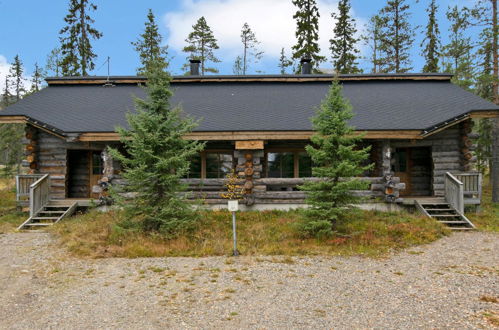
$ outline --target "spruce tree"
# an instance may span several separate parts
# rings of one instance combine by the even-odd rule
[[[26,79],[24,76],[24,69],[23,64],[18,55],[16,55],[12,64],[9,70],[9,78],[12,82],[11,85],[13,89],[13,96],[16,102],[20,100],[25,93],[27,92],[25,87]]]
[[[463,88],[470,90],[473,84],[473,79],[474,73],[473,69],[471,37],[467,37],[465,34],[470,25],[470,13],[466,8],[460,9],[456,6],[448,9],[446,16],[451,24],[449,28],[450,36],[450,42],[443,47],[442,51],[444,58],[443,66],[445,71],[455,74],[451,81]]]
[[[10,82],[9,77],[7,74],[5,77],[4,84],[4,86],[1,97],[2,104],[1,102],[2,108],[6,108],[8,106],[13,103],[13,98],[10,89]]]
[[[241,58],[242,60],[242,74],[246,75],[249,67],[249,63],[253,62],[256,63],[262,58],[263,52],[258,50],[257,47],[259,43],[254,33],[249,26],[248,23],[244,23],[242,28],[240,38],[241,36],[241,41],[243,45],[243,54]]]
[[[424,40],[421,43],[422,51],[421,55],[425,58],[425,64],[423,68],[423,72],[439,72],[440,39],[440,33],[438,24],[436,16],[438,8],[435,0],[431,0],[430,4],[426,11],[427,11],[428,15],[428,22],[426,27],[425,36]]]
[[[134,49],[139,53],[140,62],[142,66],[137,69],[137,74],[143,74],[149,71],[149,66],[153,63],[163,63],[167,66],[167,55],[168,57],[167,47],[161,45],[162,43],[162,36],[160,35],[158,26],[155,20],[155,17],[151,9],[149,9],[144,31],[136,42],[130,43],[135,47]]]
[[[371,50],[368,59],[372,66],[371,73],[378,73],[382,71],[384,64],[380,49],[382,29],[385,24],[384,20],[378,15],[373,15],[369,20],[366,26],[366,34],[362,36],[362,38],[367,46],[368,45]]]
[[[30,93],[34,93],[39,91],[41,89],[42,85],[42,80],[44,76],[44,74],[43,70],[39,67],[37,63],[35,63],[35,68],[32,75]]]
[[[183,139],[183,137],[194,129],[198,123],[191,118],[183,115],[181,108],[172,106],[170,102],[173,92],[170,84],[172,77],[164,71],[165,63],[149,63],[149,70],[146,74],[147,80],[147,99],[135,99],[137,113],[127,115],[129,129],[117,128],[123,147],[123,152],[117,149],[110,149],[112,157],[120,161],[124,169],[123,176],[127,181],[126,191],[137,193],[133,200],[127,202],[119,201],[125,210],[127,221],[124,225],[138,225],[146,232],[156,231],[168,238],[174,237],[182,232],[193,228],[197,219],[196,214],[183,193],[187,187],[180,182],[188,173],[191,159],[203,149],[204,145],[196,141]]]
[[[61,61],[62,75],[67,76],[87,76],[91,70],[93,70],[95,66],[94,60],[97,56],[93,51],[90,39],[101,39],[102,33],[90,25],[95,22],[90,16],[90,12],[96,10],[97,6],[91,3],[90,0],[69,0],[69,6],[68,13],[64,19],[67,25],[60,30],[61,53],[62,57]]]
[[[362,137],[355,134],[354,129],[347,123],[353,116],[351,105],[343,96],[342,87],[339,82],[335,80],[312,120],[315,133],[311,139],[312,144],[307,146],[306,150],[313,162],[312,173],[314,177],[320,178],[319,181],[308,181],[299,188],[307,192],[307,203],[310,207],[305,210],[305,218],[299,226],[304,235],[323,237],[331,234],[334,226],[344,212],[346,207],[357,200],[351,190],[365,189],[366,183],[355,178],[370,169],[371,165],[363,165],[369,157],[370,147],[357,148]]]
[[[410,52],[414,39],[415,34],[409,22],[410,15],[409,11],[409,7],[404,0],[388,0],[386,6],[380,10],[380,17],[383,23],[380,36],[381,40],[379,48],[383,55],[382,60],[386,65],[382,68],[382,72],[390,73],[388,72],[403,73],[412,70],[410,56]]]
[[[47,58],[46,57],[45,71],[49,77],[50,76],[59,77],[61,74],[62,69],[61,66],[61,62],[62,60],[61,56],[61,52],[59,48],[53,48]]]
[[[350,0],[340,0],[338,3],[338,10],[339,14],[332,13],[332,17],[335,22],[334,35],[333,39],[330,39],[330,49],[332,53],[333,67],[338,74],[352,74],[360,72],[357,61],[359,52],[357,45],[359,39],[355,38],[356,31],[355,20],[350,15],[350,8],[351,10]]]
[[[319,35],[319,20],[320,14],[315,0],[292,0],[293,5],[297,6],[297,10],[293,17],[296,21],[297,25],[295,35],[297,39],[297,43],[292,47],[293,53],[292,58],[299,61],[303,58],[307,58],[311,59],[316,72],[320,63],[325,62],[325,57],[320,55],[320,48],[318,43]]]
[[[207,72],[215,73],[219,72],[216,68],[208,66],[208,62],[217,63],[221,61],[214,55],[214,50],[219,49],[219,47],[211,29],[208,25],[205,18],[201,16],[193,27],[193,31],[190,33],[185,41],[188,43],[188,46],[184,47],[182,51],[190,54],[186,59],[196,59],[201,61],[201,75],[203,75]]]
[[[281,50],[279,59],[279,63],[278,66],[280,70],[280,74],[284,75],[285,74],[287,73],[286,69],[291,66],[293,65],[293,61],[291,60],[286,56],[284,46]]]

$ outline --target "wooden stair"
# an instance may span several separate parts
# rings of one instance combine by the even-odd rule
[[[432,201],[428,200],[424,200],[420,201],[416,200],[414,202],[418,210],[423,214],[430,218],[432,218],[448,227],[453,230],[474,230],[475,227],[471,221],[463,214],[454,208],[448,203],[444,200],[438,200]]]
[[[58,222],[67,217],[71,216],[76,210],[78,203],[74,201],[58,200],[50,200],[47,204],[43,206],[40,210],[34,213],[33,216],[29,217],[23,224],[18,227],[18,230],[26,230],[41,229],[54,224]]]

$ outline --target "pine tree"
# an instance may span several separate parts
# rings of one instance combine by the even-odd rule
[[[470,24],[469,17],[470,13],[466,8],[460,9],[456,6],[454,6],[447,11],[446,15],[451,24],[449,29],[450,33],[450,42],[442,48],[442,52],[444,56],[444,61],[443,65],[445,71],[450,72],[454,74],[453,81],[456,84],[464,88],[469,90],[473,84],[473,64],[471,51],[472,49],[471,38],[464,35]]]
[[[285,74],[287,73],[286,69],[291,66],[293,65],[293,61],[292,61],[286,56],[284,46],[281,50],[280,56],[279,58],[279,62],[278,66],[280,70],[280,74],[284,75]]]
[[[59,48],[54,48],[47,57],[46,61],[45,70],[47,74],[47,75],[52,76],[59,77],[61,74],[61,60],[62,62],[61,56],[61,52]]]
[[[94,60],[97,56],[93,51],[90,39],[100,39],[103,35],[91,25],[95,22],[90,16],[89,12],[97,10],[97,6],[91,3],[90,0],[69,0],[69,6],[68,13],[63,20],[68,24],[60,30],[61,53],[62,57],[61,61],[62,75],[77,76],[82,75],[86,77],[95,66]]]
[[[384,64],[380,49],[382,28],[385,24],[384,20],[378,15],[375,15],[370,18],[365,30],[367,35],[363,35],[362,39],[364,40],[365,44],[367,44],[371,50],[368,58],[372,66],[371,73],[378,73],[382,71]]]
[[[243,60],[241,56],[237,56],[233,65],[233,74],[236,75],[243,75]]]
[[[244,23],[241,32],[241,41],[243,45],[242,66],[242,73],[243,75],[247,74],[248,68],[252,60],[255,64],[262,58],[263,52],[258,50],[257,47],[259,43],[254,33],[249,26],[248,23]]]
[[[168,57],[167,47],[161,46],[162,42],[162,36],[160,35],[158,26],[155,20],[155,17],[151,9],[149,9],[144,31],[136,42],[131,43],[135,48],[139,55],[141,64],[142,66],[137,69],[138,74],[143,74],[147,72],[151,63],[163,63],[167,66],[167,55]]]
[[[208,62],[217,63],[221,61],[214,55],[214,50],[219,49],[219,47],[211,29],[208,25],[205,18],[201,16],[193,27],[193,31],[190,33],[185,41],[189,44],[183,48],[183,52],[190,53],[187,59],[197,59],[201,61],[201,74],[203,75],[207,72],[217,73],[219,71],[215,68],[206,66]]]
[[[30,93],[34,93],[39,91],[41,89],[42,85],[42,81],[44,74],[43,70],[39,67],[37,63],[35,63],[35,68],[32,75],[31,86]]]
[[[307,146],[306,150],[315,165],[312,169],[313,177],[322,178],[318,181],[307,181],[300,189],[307,191],[307,203],[310,207],[305,210],[305,219],[300,225],[301,231],[306,235],[321,237],[330,235],[334,226],[344,212],[347,206],[358,198],[352,195],[351,190],[365,189],[365,183],[355,178],[361,175],[364,171],[369,170],[372,166],[363,164],[369,157],[370,147],[358,149],[358,144],[361,140],[361,136],[355,135],[354,130],[347,122],[354,116],[350,104],[343,96],[342,87],[339,82],[335,80],[312,121],[315,133],[311,139],[312,144]]]
[[[292,0],[292,2],[298,9],[292,18],[296,20],[297,26],[295,34],[298,42],[292,48],[293,52],[292,59],[300,60],[303,58],[307,58],[311,59],[316,72],[320,63],[325,62],[325,57],[320,55],[320,48],[318,42],[319,37],[318,33],[319,29],[319,20],[320,14],[315,0]]]
[[[188,174],[190,164],[189,160],[198,154],[204,147],[203,143],[182,139],[198,125],[192,118],[183,116],[181,108],[172,106],[170,102],[173,92],[170,84],[172,77],[163,70],[165,63],[149,63],[150,70],[146,73],[148,98],[135,100],[137,110],[136,114],[128,114],[127,119],[130,129],[117,128],[124,150],[110,149],[112,157],[120,161],[124,169],[123,176],[127,181],[126,191],[137,193],[134,199],[128,202],[120,201],[123,207],[128,220],[125,225],[137,224],[145,231],[156,231],[168,238],[173,237],[182,232],[190,229],[195,225],[197,218],[185,195],[186,186],[179,180]]]
[[[13,95],[16,102],[19,101],[26,92],[25,86],[26,80],[24,76],[24,69],[23,64],[18,55],[16,55],[12,64],[9,70],[9,77],[12,81]]]
[[[410,56],[410,52],[414,39],[414,33],[409,22],[410,15],[409,11],[409,5],[405,4],[405,0],[388,0],[386,6],[380,10],[380,16],[383,23],[380,36],[381,40],[379,48],[383,55],[382,62],[386,63],[381,72],[387,72],[403,73],[412,70]]]
[[[332,53],[333,65],[336,73],[347,74],[360,73],[357,62],[359,50],[357,48],[357,44],[359,39],[354,37],[357,31],[355,24],[355,20],[350,15],[350,8],[351,10],[350,0],[340,0],[338,3],[338,8],[339,14],[332,13],[332,17],[335,21],[334,38],[329,40],[330,44],[330,49]]]
[[[475,88],[474,92],[481,97],[490,101],[494,102],[493,83],[494,79],[493,72],[493,41],[491,27],[485,27],[479,37],[480,43],[480,47],[477,52],[479,60],[478,65],[480,72],[476,79]],[[475,153],[477,157],[477,167],[483,174],[486,169],[490,168],[492,153],[492,130],[493,126],[491,120],[486,118],[484,118],[479,120],[478,127],[479,138],[477,140]]]
[[[439,72],[440,38],[440,33],[436,15],[438,8],[435,0],[431,0],[430,4],[426,11],[427,11],[428,15],[428,22],[426,28],[425,37],[420,46],[423,48],[421,54],[425,59],[425,64],[423,68],[423,72]]]

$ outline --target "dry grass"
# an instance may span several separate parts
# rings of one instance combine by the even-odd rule
[[[432,220],[403,213],[388,213],[359,210],[348,214],[338,226],[338,234],[329,240],[301,239],[294,228],[300,217],[299,211],[281,211],[239,212],[237,216],[238,228],[238,249],[244,255],[357,255],[380,256],[388,251],[431,242],[448,233],[446,228]],[[228,211],[206,211],[202,213],[202,221],[197,232],[168,241],[157,235],[148,235],[135,231],[127,231],[116,225],[121,221],[122,214],[116,211],[105,213],[91,212],[60,223],[50,229],[60,240],[61,244],[77,255],[92,257],[141,257],[230,255],[232,247],[231,216]]]
[[[15,193],[15,189],[14,180],[8,179],[0,179],[0,233],[10,232],[15,230],[27,217],[26,213],[19,212],[16,210]]]
[[[470,213],[466,215],[477,227],[480,230],[495,232],[499,232],[499,203],[492,203],[492,193],[489,179],[486,177],[482,180],[484,180],[484,186],[483,190],[482,203],[480,212],[476,213]]]
[[[487,321],[494,327],[499,327],[499,312],[497,311],[486,311],[488,312],[483,312],[483,314],[482,314]]]

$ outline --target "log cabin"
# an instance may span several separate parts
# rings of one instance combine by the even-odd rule
[[[244,203],[247,209],[286,208],[304,206],[305,193],[296,187],[311,177],[312,163],[304,149],[313,133],[310,121],[335,76],[325,74],[311,74],[304,62],[302,74],[292,75],[198,76],[197,62],[193,61],[190,76],[173,76],[172,85],[174,92],[172,104],[180,105],[184,112],[200,120],[199,126],[184,138],[206,141],[206,149],[192,162],[189,176],[184,179],[195,195],[213,207],[221,207],[227,203],[220,196],[225,176],[234,169],[242,179],[246,193]],[[352,105],[354,116],[350,123],[363,137],[363,144],[371,146],[371,161],[376,166],[362,178],[370,183],[367,190],[353,192],[365,198],[363,204],[371,207],[395,209],[399,205],[418,205],[429,199],[444,199],[463,213],[465,204],[480,204],[481,175],[474,171],[473,119],[499,117],[499,107],[451,83],[452,75],[436,73],[409,74],[371,74],[339,75],[345,96]],[[29,169],[29,174],[18,176],[18,198],[20,202],[29,195],[32,218],[45,205],[88,205],[90,200],[102,198],[104,186],[125,184],[120,175],[120,165],[111,159],[106,151],[106,146],[119,146],[119,137],[115,130],[117,126],[127,127],[125,113],[135,111],[133,97],[144,98],[146,78],[137,76],[47,77],[47,87],[0,112],[0,123],[22,123],[26,125],[26,158],[23,164]]]

